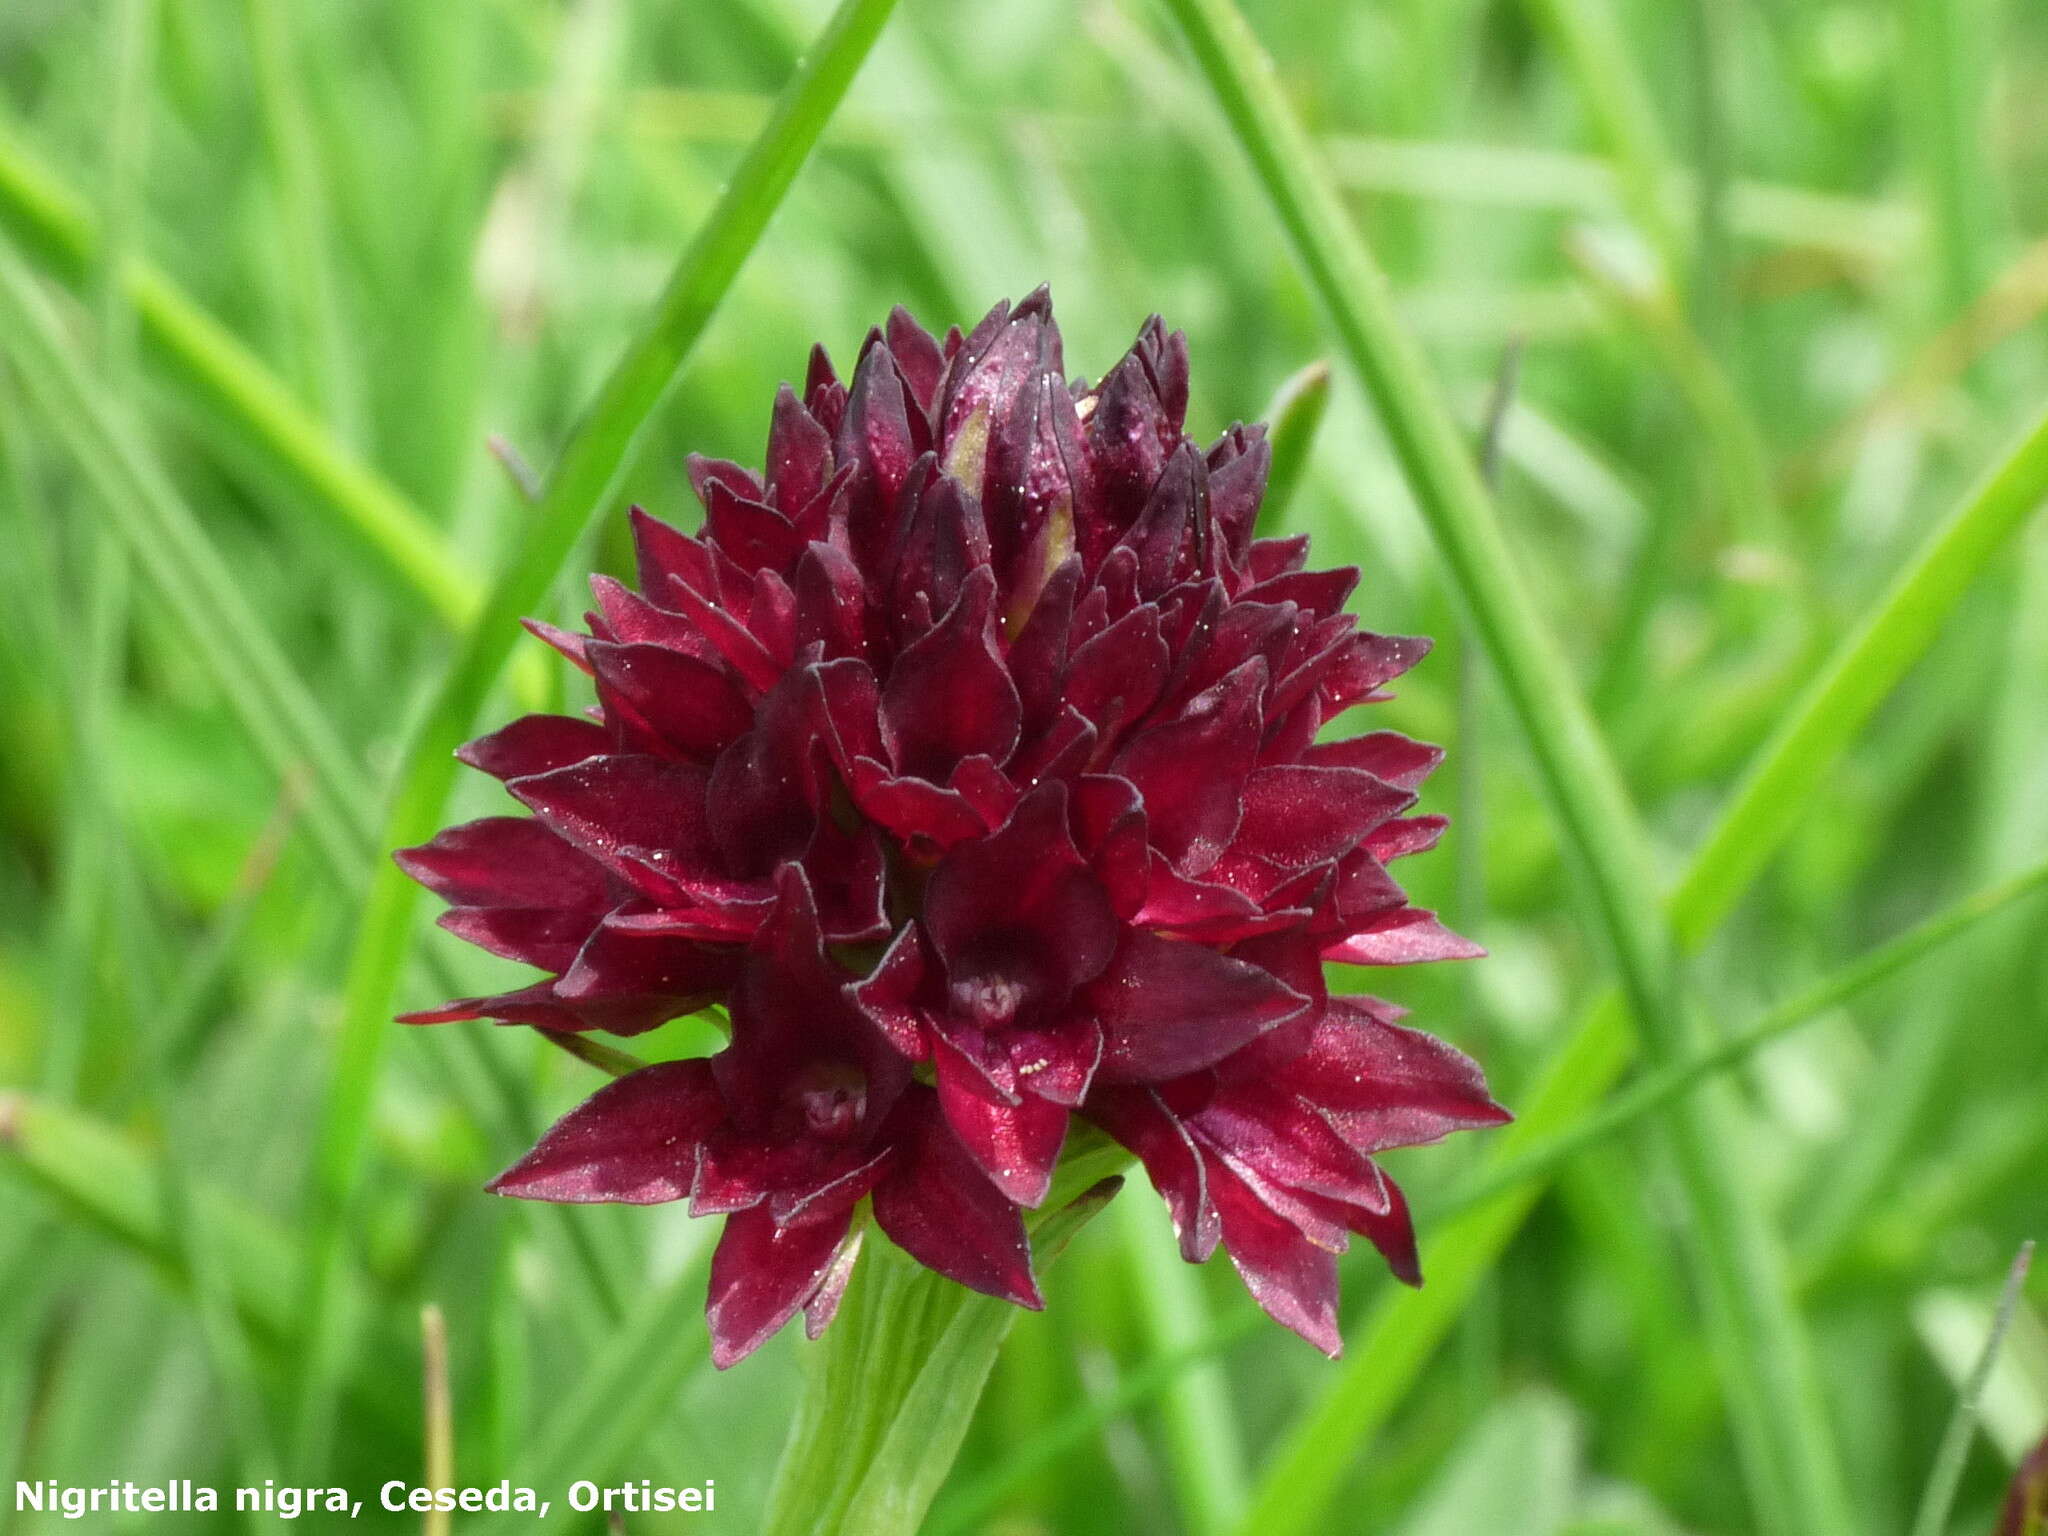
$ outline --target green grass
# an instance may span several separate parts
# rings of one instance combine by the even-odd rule
[[[819,338],[843,361],[895,301],[943,325],[1051,280],[1075,372],[1099,374],[1153,308],[1190,333],[1198,432],[1273,410],[1286,422],[1270,523],[1367,570],[1356,607],[1370,627],[1440,640],[1379,721],[1453,747],[1425,808],[1459,813],[1449,847],[1404,872],[1493,958],[1374,982],[1485,1063],[1517,1126],[1390,1160],[1414,1199],[1430,1285],[1412,1294],[1347,1260],[1347,1360],[1333,1366],[1255,1317],[1225,1265],[1180,1269],[1138,1183],[1074,1238],[1036,1318],[966,1309],[904,1418],[867,1406],[943,1532],[1437,1532],[1483,1523],[1522,1487],[1540,1532],[1987,1532],[2008,1467],[2007,1418],[2048,1407],[2036,1274],[1983,1397],[1915,1319],[1965,1300],[1988,1317],[2019,1243],[2041,1234],[2048,1043],[2039,889],[2048,832],[2048,348],[2038,242],[2048,233],[2048,23],[2032,8],[1852,0],[1748,7],[1239,0],[1268,75],[1227,0],[846,0],[670,7],[643,0],[296,6],[278,0],[29,2],[0,11],[0,1323],[0,1480],[416,1481],[448,1446],[421,1419],[421,1308],[446,1316],[456,1476],[551,1483],[559,1529],[571,1478],[717,1479],[723,1526],[762,1529],[807,1356],[833,1382],[826,1351],[787,1339],[723,1376],[703,1359],[703,1239],[678,1211],[518,1209],[478,1187],[608,1067],[484,1026],[400,1031],[394,1008],[494,982],[502,969],[442,939],[382,852],[494,803],[447,755],[478,723],[579,693],[515,622],[580,612],[579,571],[622,568],[627,501],[688,521],[687,450],[757,460],[773,390]],[[900,1493],[795,1462],[783,1474],[883,1531]],[[1521,359],[1492,487],[1473,452],[1503,354]],[[652,1058],[701,1049],[687,1021],[634,1046]],[[538,472],[530,500],[492,456],[493,438]],[[0,1533],[70,1528],[0,1505]]]

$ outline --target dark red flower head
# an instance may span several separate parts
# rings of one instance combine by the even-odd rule
[[[595,680],[589,718],[527,716],[463,750],[533,813],[457,826],[399,860],[450,905],[444,927],[548,974],[530,987],[407,1016],[410,1023],[476,1019],[632,1035],[717,1001],[730,1008],[731,1043],[716,1056],[633,1071],[569,1114],[494,1189],[559,1201],[689,1201],[727,1218],[710,1285],[715,1359],[724,1365],[754,1349],[801,1307],[822,1328],[846,1282],[867,1208],[883,1233],[925,1264],[975,1289],[1038,1306],[1020,1211],[1044,1200],[1072,1115],[1092,1120],[1137,1154],[1168,1203],[1191,1261],[1223,1245],[1264,1308],[1334,1354],[1336,1256],[1359,1233],[1415,1281],[1413,1228],[1375,1154],[1503,1119],[1472,1063],[1369,999],[1328,994],[1323,961],[1373,967],[1477,954],[1408,901],[1386,865],[1436,842],[1442,818],[1407,814],[1440,753],[1388,731],[1321,742],[1326,725],[1416,663],[1427,643],[1361,631],[1343,608],[1358,573],[1305,570],[1306,540],[1252,537],[1270,455],[1261,428],[1233,427],[1204,452],[1185,435],[1187,349],[1154,318],[1099,384],[1069,383],[1045,291],[937,341],[900,309],[866,340],[849,384],[814,350],[803,396],[779,392],[761,475],[722,460],[690,461],[706,524],[695,538],[635,510],[639,590],[599,576],[588,637],[532,626]]]

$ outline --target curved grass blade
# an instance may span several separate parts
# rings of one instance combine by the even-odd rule
[[[187,397],[197,401],[255,453],[265,468],[344,538],[369,554],[372,563],[402,594],[423,598],[437,617],[453,628],[469,620],[478,605],[473,583],[437,529],[381,474],[348,452],[259,357],[158,268],[138,256],[121,261],[117,279],[146,339]],[[0,129],[0,220],[21,247],[67,285],[83,292],[101,261],[103,239],[82,200],[5,131]]]
[[[784,196],[891,12],[895,0],[845,0],[797,69],[778,106],[679,264],[646,325],[613,369],[550,472],[522,539],[494,584],[412,738],[378,847],[389,848],[424,841],[436,832],[455,775],[454,753],[520,636],[517,620],[538,607],[587,533],[606,512],[632,449]],[[314,1353],[301,1414],[301,1439],[318,1433],[336,1341],[329,1337],[322,1294],[361,1161],[374,1087],[398,980],[410,947],[417,886],[386,862],[375,873],[345,991],[343,1029],[318,1139],[305,1318]]]
[[[515,1475],[521,1483],[538,1488],[565,1486],[578,1476],[604,1480],[638,1446],[657,1417],[672,1410],[676,1394],[693,1373],[708,1366],[708,1335],[701,1319],[705,1278],[713,1245],[708,1232],[693,1233],[694,1245],[677,1275],[658,1291],[643,1298],[622,1327],[611,1333],[579,1376],[573,1391],[539,1424],[522,1450]],[[470,1528],[486,1536],[530,1529],[528,1517],[507,1515],[479,1522]]]
[[[2048,497],[2048,410],[2043,411],[1995,466],[1930,534],[1819,672],[1747,769],[1708,836],[1697,848],[1668,902],[1673,929],[1681,947],[1695,948],[1719,925],[1797,823],[1808,796],[1877,707],[1926,651],[1956,606],[1992,560]]]
[[[1673,159],[1647,83],[1634,65],[1617,16],[1600,0],[1533,0],[1534,19],[1561,52],[1581,98],[1615,164],[1616,180],[1625,209],[1651,242],[1670,274],[1680,270],[1685,249],[1667,196],[1675,181]]]
[[[138,550],[137,569],[151,577],[215,678],[246,733],[295,798],[303,785],[305,820],[328,870],[350,895],[365,889],[375,848],[367,807],[374,790],[241,593],[220,555],[154,459],[140,447],[94,392],[47,302],[8,252],[0,251],[0,316],[11,357],[52,426],[108,506],[113,521]],[[465,1081],[467,1109],[505,1145],[524,1145],[534,1129],[530,1107],[482,1038],[464,1033],[456,1046],[484,1069]],[[594,1278],[601,1274],[584,1232],[566,1210],[556,1214],[579,1264]]]
[[[295,57],[294,17],[281,0],[243,0],[244,30],[280,214],[276,220],[293,332],[305,350],[298,370],[302,390],[344,442],[353,437],[357,403],[352,366],[331,266],[332,222],[311,112]]]
[[[1248,1498],[1249,1480],[1245,1450],[1227,1375],[1211,1361],[1188,1372],[1161,1406],[1163,1437],[1179,1516],[1192,1536],[1227,1530],[1240,1518]],[[1171,1355],[1213,1332],[1214,1322],[1203,1275],[1186,1264],[1155,1209],[1133,1199],[1116,1212],[1123,1261],[1131,1277],[1132,1303],[1149,1355]]]
[[[1530,749],[1544,797],[1584,869],[1644,1046],[1659,1060],[1677,1059],[1688,1036],[1671,984],[1671,953],[1650,870],[1646,837],[1564,658],[1535,614],[1466,446],[1423,359],[1396,319],[1385,279],[1346,216],[1255,37],[1228,0],[1168,0],[1174,14],[1378,409],[1477,636],[1484,645]],[[1848,1501],[1799,1317],[1790,1301],[1777,1244],[1737,1166],[1721,1154],[1717,1104],[1689,1098],[1671,1115],[1672,1140],[1721,1350],[1759,1518],[1766,1528],[1817,1536],[1849,1531]],[[1340,1473],[1327,1453],[1309,1455],[1297,1440],[1263,1480],[1244,1528],[1265,1535],[1314,1527]]]

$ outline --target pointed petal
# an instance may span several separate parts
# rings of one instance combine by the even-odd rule
[[[1436,814],[1416,817],[1398,818],[1385,824],[1370,835],[1365,846],[1371,854],[1383,862],[1425,851],[1435,846],[1448,826],[1447,819]]]
[[[953,1051],[942,1049],[936,1054],[938,1098],[947,1121],[965,1149],[1006,1198],[1022,1206],[1037,1207],[1047,1195],[1067,1126],[1068,1110],[1044,1099],[1025,1094],[1015,1102],[1005,1102],[991,1091],[985,1081]]]
[[[1149,605],[1136,608],[1078,648],[1071,659],[1063,692],[1066,700],[1097,727],[1099,739],[1113,747],[1141,721],[1161,695],[1170,667],[1168,648],[1161,635],[1158,609]]]
[[[555,1124],[529,1153],[488,1187],[496,1193],[551,1202],[652,1204],[684,1198],[689,1193],[701,1140],[724,1114],[705,1060],[657,1063],[608,1084]]]
[[[453,905],[471,907],[554,908],[600,912],[611,904],[600,868],[540,822],[527,817],[489,817],[446,829],[425,845],[397,851],[392,857],[407,874]]]
[[[601,701],[609,717],[622,718],[650,750],[666,749],[705,765],[752,724],[753,709],[723,669],[686,654],[653,644],[616,645],[593,641],[587,647]]]
[[[1308,1100],[1275,1085],[1269,1078],[1229,1082],[1196,1119],[1198,1136],[1279,1188],[1306,1192],[1378,1213],[1389,1207],[1384,1177],[1366,1154],[1346,1139]]]
[[[1294,869],[1341,856],[1358,846],[1369,833],[1414,802],[1414,792],[1396,788],[1369,774],[1351,768],[1284,765],[1255,769],[1244,782],[1244,811],[1232,847]]]
[[[1103,1031],[1094,1020],[1069,1017],[1053,1027],[1012,1029],[1003,1033],[1003,1043],[1008,1052],[1018,1086],[1030,1094],[1070,1108],[1079,1105],[1090,1090],[1106,1049]]]
[[[1128,933],[1109,971],[1085,990],[1080,1001],[1103,1023],[1106,1045],[1100,1076],[1106,1082],[1149,1082],[1169,1079],[1206,1068],[1308,1006],[1309,1000],[1260,968],[1193,943],[1168,940],[1142,930]]]
[[[1393,1180],[1387,1179],[1384,1184],[1390,1201],[1384,1214],[1355,1209],[1349,1213],[1351,1230],[1368,1239],[1381,1254],[1395,1278],[1405,1285],[1419,1288],[1423,1282],[1415,1231],[1407,1200]]]
[[[1086,1115],[1139,1158],[1168,1208],[1184,1259],[1192,1263],[1204,1262],[1213,1252],[1221,1236],[1220,1221],[1208,1193],[1208,1166],[1182,1123],[1152,1089],[1107,1088],[1096,1091],[1088,1101]]]
[[[1396,787],[1411,790],[1417,788],[1441,762],[1445,754],[1440,747],[1413,740],[1395,731],[1383,731],[1311,747],[1303,760],[1314,765],[1340,767],[1363,770]]]
[[[599,758],[514,782],[508,787],[550,830],[654,899],[687,905],[687,890],[676,882],[682,874],[717,876],[704,802],[710,773],[705,768],[649,756],[621,755]]]
[[[1322,950],[1325,960],[1356,965],[1396,965],[1483,957],[1484,949],[1443,927],[1433,912],[1415,908],[1406,908],[1372,919],[1369,926]]]
[[[769,501],[786,516],[794,517],[823,487],[835,469],[830,436],[786,384],[779,386],[772,416],[765,466]]]
[[[848,1216],[792,1225],[778,1225],[766,1211],[758,1208],[729,1215],[711,1266],[707,1308],[714,1366],[723,1371],[753,1352],[777,1331],[815,1294],[830,1272],[847,1229]]]
[[[1195,875],[1213,864],[1230,842],[1242,813],[1242,791],[1257,754],[1261,727],[1261,699],[1267,676],[1264,660],[1255,658],[1191,701],[1179,718],[1145,730],[1132,739],[1117,759],[1116,771],[1136,784],[1144,797],[1153,845],[1174,860],[1184,873]]]
[[[788,517],[767,502],[733,492],[724,482],[712,482],[707,489],[707,521],[710,537],[746,571],[782,571],[791,568],[807,544]]]
[[[819,1338],[835,1316],[860,1254],[866,1228],[863,1223],[853,1227],[841,1243],[827,1271],[809,1300],[804,1305],[806,1338],[813,1341]]]
[[[548,714],[529,714],[460,748],[456,754],[461,761],[499,779],[508,780],[564,767],[611,750],[611,738],[602,726],[588,720]]]
[[[585,910],[494,907],[456,907],[440,915],[437,923],[445,930],[492,954],[550,971],[560,971],[569,966],[595,925],[592,914]]]
[[[1017,692],[994,645],[990,622],[994,591],[994,577],[984,566],[974,572],[949,612],[936,626],[899,655],[884,687],[881,706],[883,738],[897,772],[944,783],[960,758],[980,754],[1002,763],[1017,745],[1021,710]]]
[[[874,1192],[873,1209],[877,1223],[892,1240],[922,1264],[970,1288],[1038,1311],[1043,1305],[1032,1273],[1030,1248],[1018,1209],[991,1183],[950,1130],[931,1090],[914,1088],[899,1105],[893,1129],[900,1161]]]
[[[931,1053],[920,1024],[920,1011],[912,1005],[925,984],[927,965],[921,933],[915,921],[902,928],[868,978],[847,984],[846,996],[901,1054],[913,1061],[922,1060]]]
[[[1222,1224],[1224,1247],[1257,1304],[1269,1315],[1331,1358],[1340,1356],[1342,1345],[1336,1314],[1338,1290],[1336,1257],[1308,1240],[1298,1229],[1265,1207],[1242,1182],[1224,1173],[1211,1181]]]
[[[1006,1026],[1030,1009],[1060,1007],[1074,987],[1099,974],[1115,952],[1119,926],[1105,891],[1076,851],[1067,828],[1067,794],[1065,785],[1047,781],[1024,798],[1001,830],[953,847],[932,875],[925,894],[924,927],[945,966],[956,1009],[985,1027]],[[1003,994],[1004,1004],[996,1018],[974,1001],[993,987]]]
[[[1385,1021],[1350,998],[1336,998],[1318,1024],[1309,1051],[1278,1073],[1282,1081],[1326,1109],[1353,1144],[1368,1152],[1434,1141],[1454,1130],[1505,1124],[1510,1117],[1490,1096],[1480,1067],[1466,1055],[1431,1035]]]

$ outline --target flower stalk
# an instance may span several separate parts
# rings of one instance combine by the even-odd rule
[[[770,1496],[763,1536],[800,1536],[826,1529],[844,1536],[899,1536],[917,1529],[952,1465],[998,1351],[1018,1315],[1017,1309],[955,1286],[879,1241],[875,1253],[858,1266],[831,1331],[808,1356],[806,1386]],[[1121,1188],[1122,1177],[1112,1174],[1090,1183],[1037,1221],[1032,1239],[1035,1263],[1041,1273]],[[1105,1141],[1062,1164],[1055,1188],[1067,1190],[1128,1156]]]

